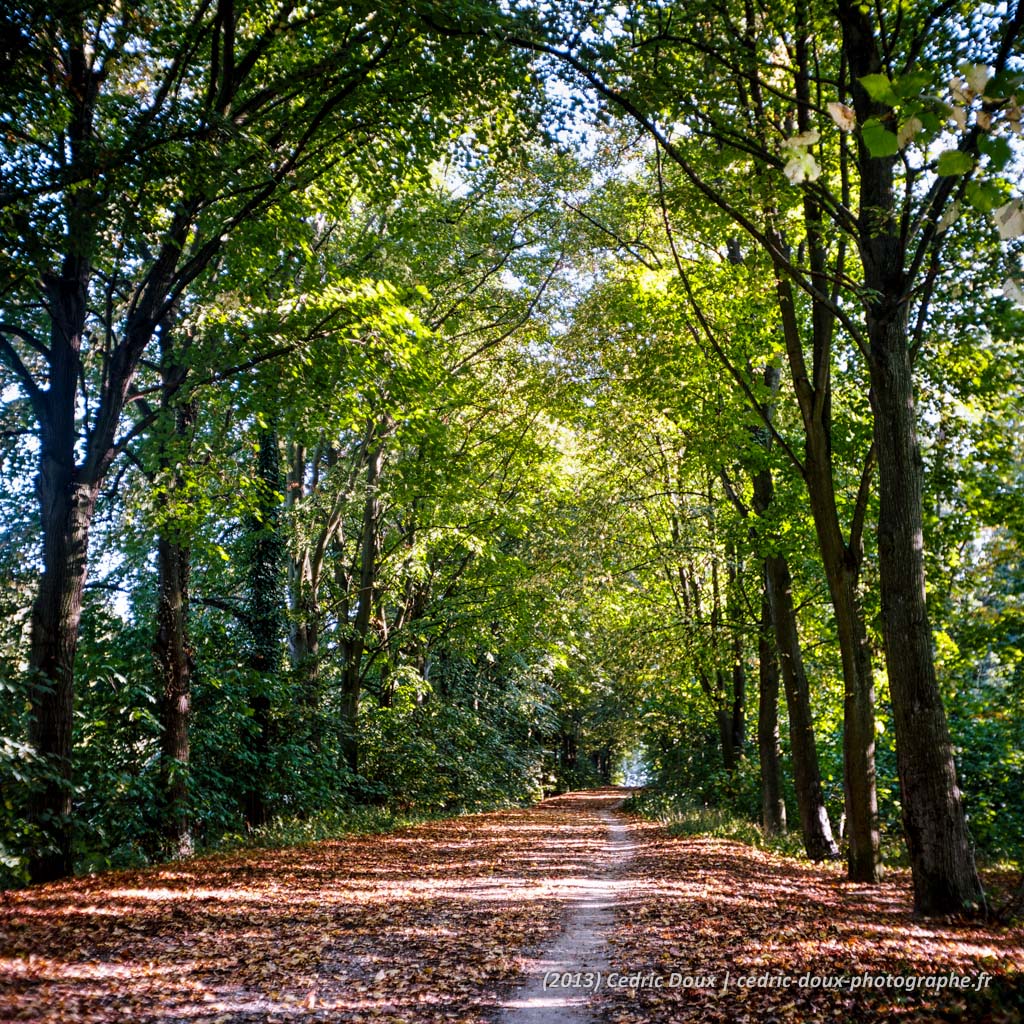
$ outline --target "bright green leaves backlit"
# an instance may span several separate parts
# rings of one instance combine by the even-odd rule
[[[882,157],[895,156],[899,150],[899,143],[897,135],[886,127],[883,122],[876,118],[872,118],[863,125],[861,133],[865,145],[874,157]]]
[[[965,191],[966,202],[980,213],[990,213],[1011,194],[1012,186],[1002,175],[1011,169],[1015,154],[1012,138],[1021,135],[1021,109],[1017,93],[1024,93],[1024,76],[1007,71],[992,77],[991,69],[983,65],[963,65],[962,76],[955,76],[946,83],[935,82],[927,72],[914,72],[895,79],[880,73],[864,76],[858,81],[874,103],[890,108],[887,113],[869,117],[860,127],[861,139],[872,158],[889,158],[913,147],[922,159],[930,160],[937,176],[953,178],[978,174]],[[828,106],[833,119],[843,132],[856,129],[854,111],[835,101]]]
[[[958,149],[954,149],[941,152],[937,158],[936,171],[939,176],[957,176],[969,173],[973,169],[975,161],[970,154]]]

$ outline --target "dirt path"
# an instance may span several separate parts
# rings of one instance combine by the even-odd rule
[[[594,1020],[593,999],[599,979],[608,975],[612,967],[610,942],[616,923],[616,899],[629,883],[622,880],[621,871],[635,852],[626,823],[612,813],[624,800],[613,793],[593,800],[609,832],[603,848],[578,864],[578,873],[563,880],[560,895],[569,903],[563,930],[551,945],[529,963],[525,983],[502,1001],[502,1011],[497,1019],[500,1024],[554,1024]],[[553,838],[545,844],[550,856],[559,857],[559,839]]]
[[[538,807],[432,823],[389,835],[352,838],[293,849],[204,858],[143,871],[114,873],[0,895],[0,1024],[348,1024],[538,1024],[599,1021],[614,1024],[865,1022],[1016,1024],[1024,1018],[1024,931],[1004,927],[913,920],[907,877],[897,870],[878,888],[846,884],[837,865],[813,866],[723,840],[673,838],[653,824],[608,812],[622,792],[599,791],[551,800]],[[592,988],[543,988],[545,973],[588,973],[602,979]]]

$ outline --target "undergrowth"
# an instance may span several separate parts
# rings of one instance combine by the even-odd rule
[[[630,798],[623,809],[662,823],[670,834],[677,836],[708,836],[737,841],[758,848],[793,857],[804,856],[800,833],[792,831],[771,837],[757,824],[728,809],[716,808],[698,804],[685,796],[657,790],[642,790]]]
[[[255,848],[272,848],[301,845],[359,834],[382,834],[431,820],[454,817],[454,812],[405,810],[400,811],[378,806],[357,806],[328,809],[307,818],[277,818],[265,825],[254,828],[244,833],[236,832],[225,834],[205,852],[222,852],[234,849]]]

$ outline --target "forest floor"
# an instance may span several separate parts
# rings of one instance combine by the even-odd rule
[[[1024,1004],[1024,929],[912,919],[908,878],[898,871],[877,888],[845,883],[839,865],[814,866],[723,840],[672,837],[652,823],[614,813],[622,791],[604,790],[552,799],[530,809],[469,816],[379,836],[357,837],[287,849],[207,857],[136,872],[119,872],[0,894],[0,1021],[192,1024],[278,1022],[485,1022],[495,1024],[599,1021],[620,1024],[647,1022],[956,1021],[972,1024],[1020,1021]]]

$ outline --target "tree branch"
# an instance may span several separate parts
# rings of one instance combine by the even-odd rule
[[[35,381],[32,375],[5,334],[0,333],[0,357],[16,375],[25,389],[38,419],[42,420],[45,415],[45,395]]]

